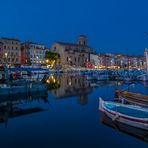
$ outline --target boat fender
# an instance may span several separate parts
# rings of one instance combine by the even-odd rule
[[[118,113],[116,113],[116,114],[112,119],[112,121],[114,121],[118,119],[120,117]]]

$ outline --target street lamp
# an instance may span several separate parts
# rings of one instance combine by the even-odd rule
[[[3,55],[5,55],[5,61],[7,65],[7,59],[8,53],[7,52]]]
[[[39,57],[37,56],[36,55],[37,60],[36,63],[38,63],[38,61]]]

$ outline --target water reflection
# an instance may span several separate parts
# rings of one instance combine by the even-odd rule
[[[120,122],[114,121],[113,121],[107,116],[103,113],[101,113],[101,120],[102,124],[103,124],[114,129],[116,131],[118,131],[129,135],[142,140],[146,142],[147,144],[148,142],[148,132],[147,130],[143,130],[139,128],[134,128],[136,127],[129,126]]]
[[[54,98],[58,99],[67,98],[75,96],[77,96],[77,102],[80,104],[84,105],[88,103],[88,93],[89,95],[92,91],[92,88],[90,84],[86,80],[85,82],[85,77],[77,74],[66,74],[62,75],[54,75],[49,76],[48,80],[47,81],[50,87],[48,88],[52,88],[51,86],[53,86],[53,89],[51,91],[52,95],[53,93]],[[58,86],[55,90],[55,87],[54,86]]]
[[[100,147],[113,147],[121,145],[122,146],[123,141],[126,141],[126,148],[131,146],[136,147],[146,147],[147,145],[139,140],[126,136],[120,135],[115,132],[108,129],[102,124],[98,123],[98,100],[99,96],[100,96],[108,100],[113,100],[114,96],[114,87],[118,86],[121,90],[125,87],[127,87],[127,84],[118,83],[113,81],[87,81],[85,77],[80,75],[72,74],[64,74],[58,75],[51,75],[45,80],[48,85],[48,96],[46,92],[20,96],[0,96],[0,122],[3,123],[0,127],[1,130],[0,141],[4,146],[0,145],[3,147],[21,147],[23,142],[24,147],[30,146],[31,147],[70,147],[72,142],[74,144],[73,147]],[[135,128],[130,129],[126,126],[122,127],[122,132],[126,133],[124,130],[128,131],[133,137],[136,133],[137,138],[146,139],[147,137],[147,132],[143,131],[136,130]],[[139,84],[134,87],[129,89],[139,92],[139,91],[147,93],[143,85]],[[6,127],[9,122],[9,127],[5,130],[4,123],[5,123]],[[82,105],[76,105],[75,98],[77,99],[77,103]],[[49,101],[52,105],[51,109],[49,105]],[[105,123],[106,119],[102,122]],[[29,116],[23,116],[25,115],[31,115]],[[21,118],[15,118],[17,117],[23,117]],[[118,127],[121,131],[121,127]],[[17,146],[16,143],[20,143]]]
[[[42,92],[28,94],[24,94],[20,95],[21,94],[15,95],[10,95],[0,96],[0,123],[5,123],[6,128],[7,127],[7,123],[9,118],[13,118],[30,114],[43,111],[46,109],[42,104],[47,104],[48,102],[48,96],[47,92],[44,91]]]

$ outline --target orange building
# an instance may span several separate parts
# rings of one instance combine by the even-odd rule
[[[21,65],[24,65],[26,61],[25,56],[25,51],[24,47],[21,47],[21,56],[20,61]]]

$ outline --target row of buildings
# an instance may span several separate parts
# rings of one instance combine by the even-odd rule
[[[146,63],[145,56],[130,56],[119,54],[115,54],[106,53],[97,55],[91,54],[90,57],[90,63],[92,64],[89,64],[95,66],[93,67],[104,68],[116,69],[123,68],[135,68],[144,69],[146,67]]]
[[[87,37],[83,35],[81,35],[77,38],[77,42],[75,43],[55,42],[51,47],[50,51],[54,52],[59,54],[59,59],[56,64],[58,65],[62,65],[62,67],[77,67],[98,68],[126,68],[124,67],[133,68],[143,68],[147,65],[146,64],[145,56],[130,56],[118,54],[106,54],[108,53],[100,54],[96,54],[92,48],[87,44]],[[9,65],[26,65],[24,64],[30,65],[47,63],[45,61],[45,53],[47,50],[44,45],[30,42],[26,42],[22,43],[20,40],[16,39],[4,38],[0,38],[0,63],[6,63]]]
[[[60,56],[60,61],[59,61],[61,65],[67,67],[67,66],[78,67],[97,68],[113,68],[111,69],[118,68],[145,68],[146,64],[145,56],[130,56],[119,54],[113,54],[109,53],[97,54],[87,43],[87,37],[83,35],[82,35],[77,38],[77,43],[74,44],[72,43],[57,42],[52,45],[51,50],[53,52],[55,52],[59,54]]]
[[[0,38],[0,63],[7,63],[9,65],[16,65],[33,64],[40,63],[44,60],[46,49],[44,45],[34,43],[30,42],[21,43],[21,41],[17,39],[4,38]]]

